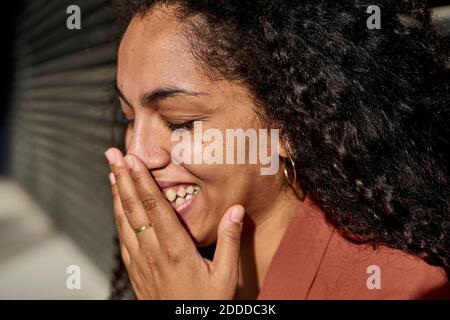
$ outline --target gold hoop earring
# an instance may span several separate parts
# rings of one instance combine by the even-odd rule
[[[305,195],[300,185],[297,181],[297,176],[296,172],[295,163],[290,155],[288,155],[288,158],[285,158],[284,163],[284,173],[286,180],[296,195],[299,199],[299,200],[304,201],[305,197]]]

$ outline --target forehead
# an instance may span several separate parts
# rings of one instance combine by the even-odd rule
[[[133,97],[140,93],[171,84],[182,85],[189,87],[193,84],[201,82],[201,76],[190,52],[185,39],[182,34],[185,26],[167,9],[154,9],[143,17],[137,16],[132,20],[125,33],[120,45],[118,53],[118,63],[117,80],[119,88],[129,96]]]

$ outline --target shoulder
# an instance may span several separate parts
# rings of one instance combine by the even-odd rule
[[[376,249],[371,246],[354,244],[342,237],[338,232],[334,232],[323,258],[322,264],[318,271],[315,282],[310,293],[310,298],[316,295],[320,295],[331,299],[347,298],[352,299],[450,299],[450,286],[443,268],[432,266],[419,258],[401,251],[382,246]]]
[[[324,214],[318,207],[307,201],[292,220],[271,263],[260,292],[259,299],[450,299],[450,286],[443,268],[431,266],[418,257],[397,250],[382,246],[376,249],[370,246],[352,243],[340,235],[334,227],[326,221]]]

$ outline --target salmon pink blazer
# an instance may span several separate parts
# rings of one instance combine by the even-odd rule
[[[403,299],[450,299],[450,286],[443,269],[429,265],[419,258],[384,246],[374,250],[372,246],[355,244],[343,238],[335,228],[326,221],[323,211],[307,198],[296,215],[292,219],[271,262],[257,299]]]

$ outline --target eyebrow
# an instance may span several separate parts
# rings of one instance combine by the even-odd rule
[[[172,97],[180,95],[190,96],[194,96],[194,97],[205,94],[201,92],[189,91],[184,89],[176,86],[169,86],[162,88],[158,88],[151,91],[140,96],[140,101],[141,105],[145,106],[149,106],[166,99]],[[131,107],[132,105],[127,99],[123,93],[119,88],[116,83],[115,89],[120,98]]]

